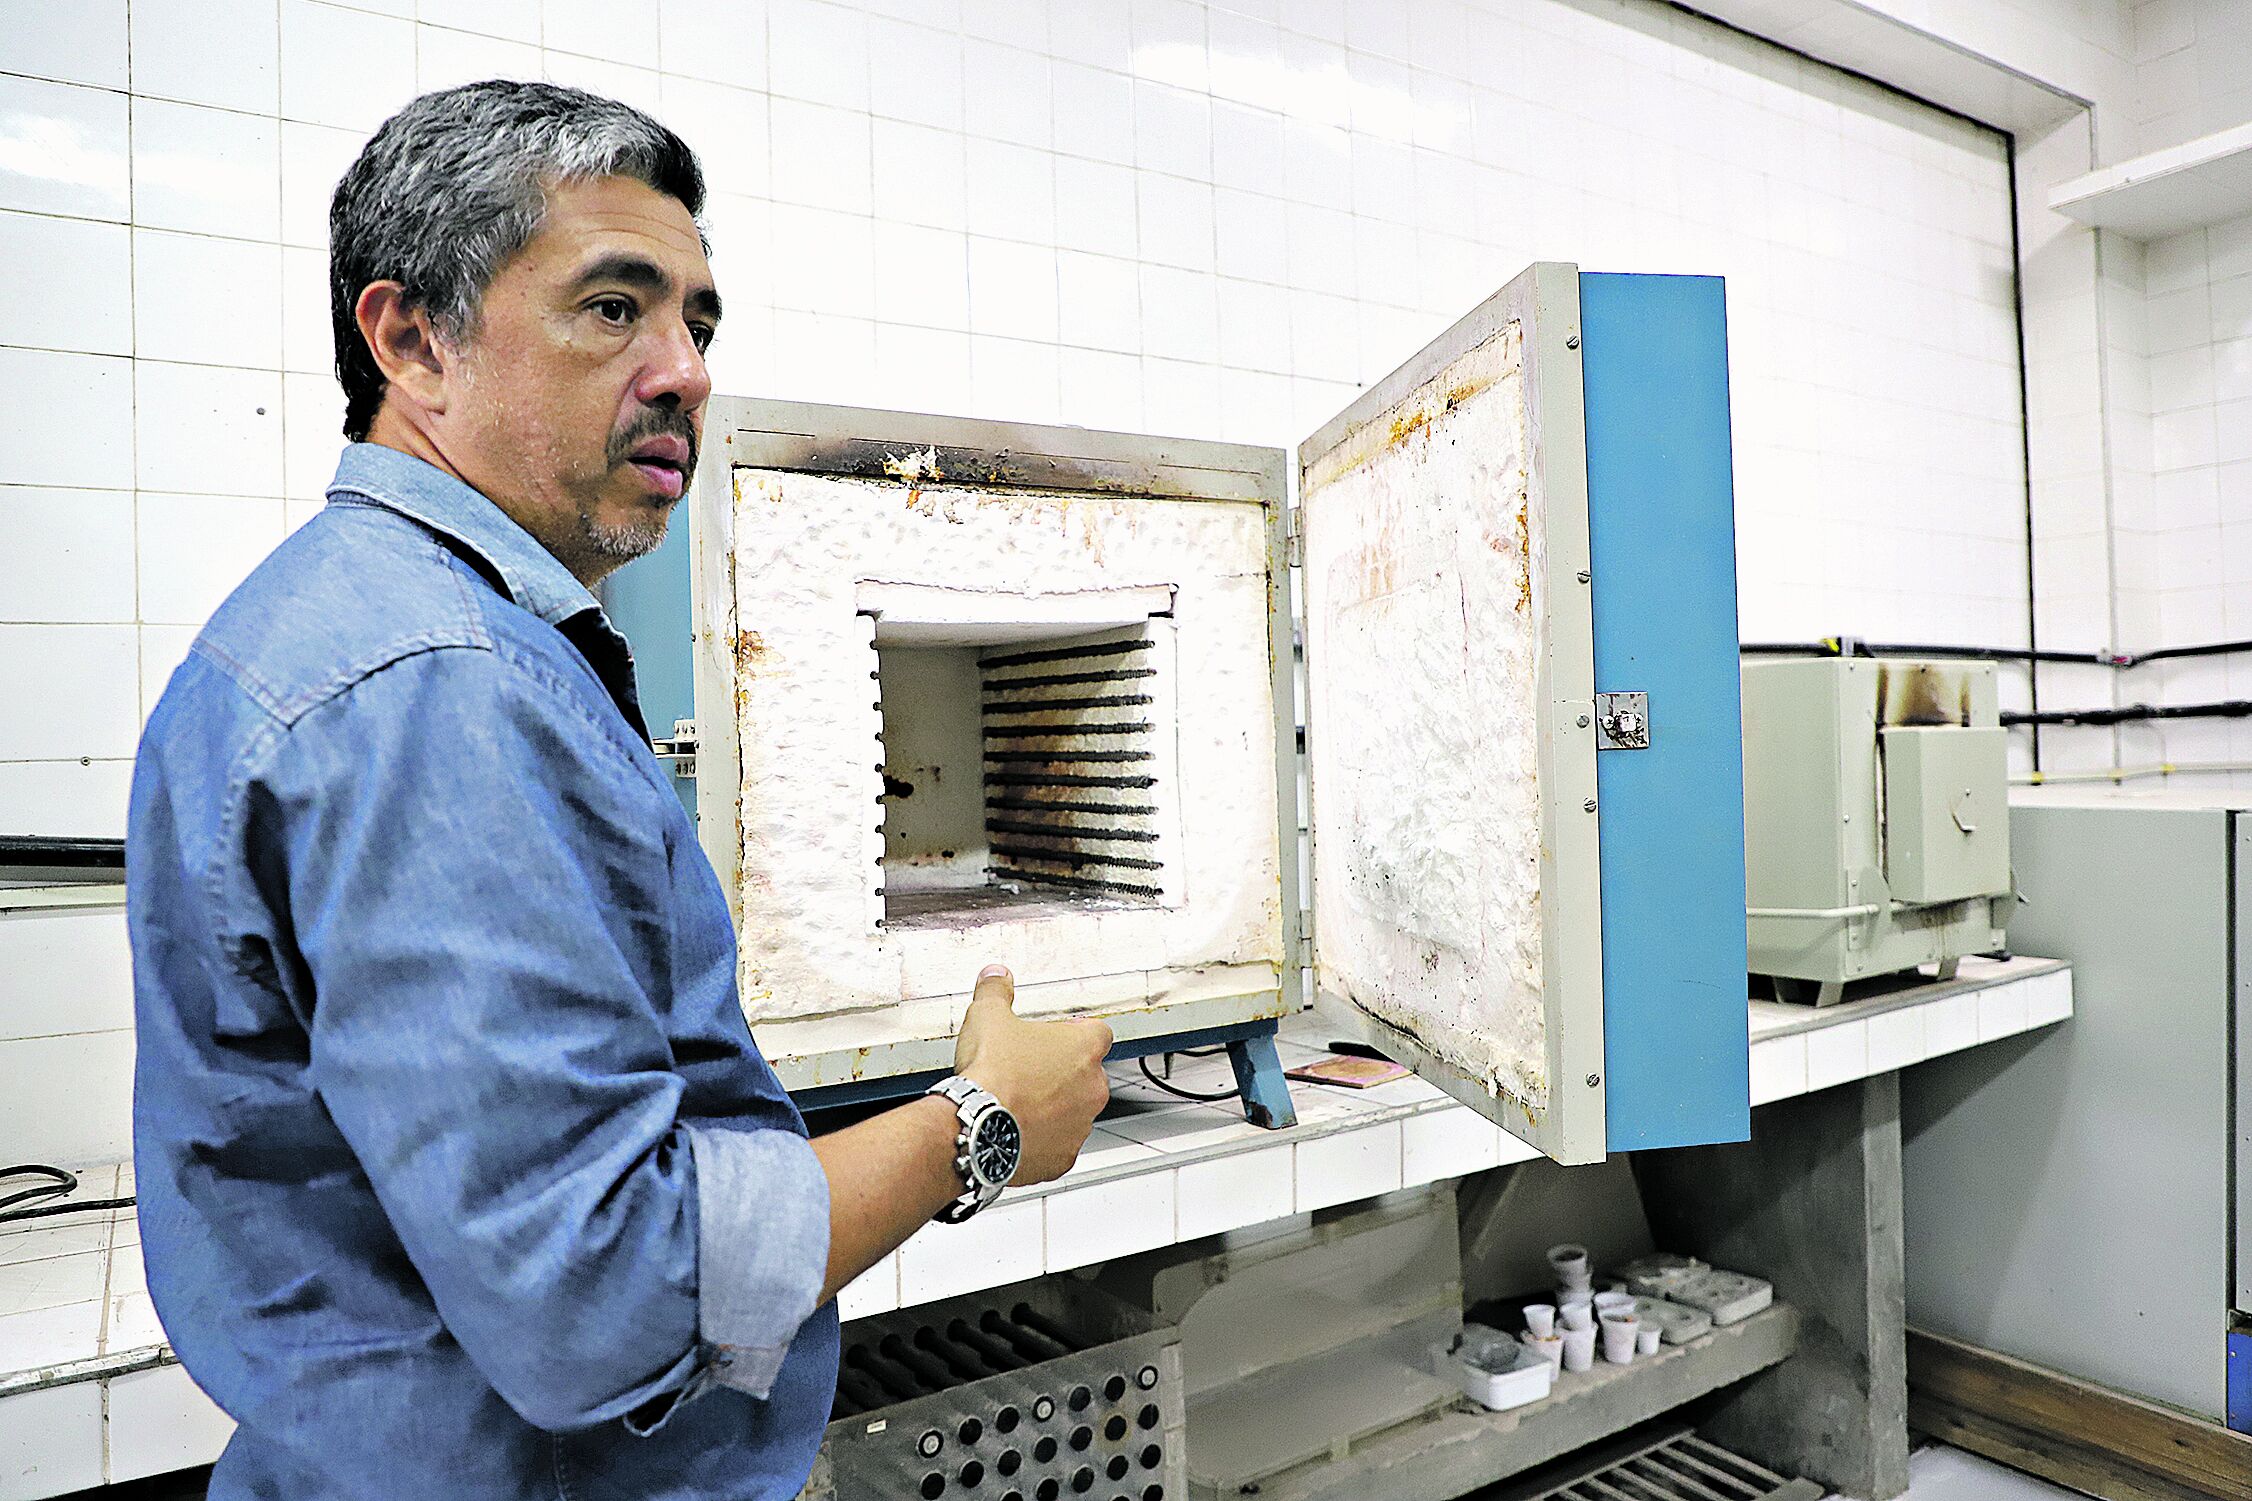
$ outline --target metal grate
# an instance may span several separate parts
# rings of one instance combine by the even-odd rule
[[[1056,1278],[1060,1286],[1029,1284],[872,1317],[846,1326],[836,1401],[821,1456],[800,1501],[855,1501],[859,1498],[982,1498],[986,1501],[1185,1501],[1178,1333],[1088,1287]]]
[[[1149,691],[1152,641],[1146,631],[1134,637],[980,656],[985,798],[994,876],[1095,894],[1153,898],[1162,896],[1162,862],[1157,858],[1154,696]]]
[[[1588,1454],[1572,1456],[1516,1480],[1478,1493],[1478,1501],[1818,1501],[1826,1492],[1816,1482],[1786,1477],[1698,1437],[1685,1426],[1669,1425]]]

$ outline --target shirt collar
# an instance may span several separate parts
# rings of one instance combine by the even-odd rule
[[[460,543],[498,575],[515,603],[554,625],[599,606],[594,596],[558,559],[491,500],[461,480],[412,455],[379,444],[360,442],[345,447],[328,494],[348,493],[395,510]]]

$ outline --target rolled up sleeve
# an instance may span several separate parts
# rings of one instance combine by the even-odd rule
[[[764,1397],[826,1277],[829,1186],[807,1140],[791,1131],[682,1118],[683,1086],[666,1026],[664,939],[672,890],[658,787],[568,688],[480,650],[436,651],[380,672],[295,726],[264,790],[287,837],[286,891],[312,985],[311,1075],[448,1330],[504,1400],[537,1427],[568,1430],[622,1417],[643,1429],[713,1381]]]
[[[797,1330],[818,1305],[826,1273],[829,1236],[829,1188],[825,1172],[805,1137],[779,1130],[741,1131],[694,1123],[687,1128],[697,1172],[699,1221],[699,1331],[711,1355],[712,1377],[720,1383],[762,1398],[769,1392]]]

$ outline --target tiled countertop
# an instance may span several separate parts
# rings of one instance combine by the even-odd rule
[[[844,1291],[839,1304],[847,1319],[1091,1263],[1529,1158],[1536,1152],[1414,1077],[1364,1091],[1293,1085],[1299,1124],[1278,1132],[1249,1126],[1235,1107],[1182,1101],[1150,1086],[1131,1063],[1112,1068],[1113,1100],[1074,1169],[1057,1183],[1012,1192],[964,1227],[930,1226]],[[0,1501],[38,1498],[211,1461],[231,1426],[175,1364],[146,1292],[137,1223],[130,1208],[0,1229]],[[1751,1096],[1754,1106],[1852,1081],[2066,1019],[2072,1011],[2071,972],[2057,960],[1964,961],[1958,978],[1822,1009],[1751,1002]],[[1287,1023],[1278,1046],[1287,1067],[1323,1055],[1331,1031],[1310,1013]],[[1230,1087],[1226,1058],[1177,1059],[1171,1082],[1204,1093]],[[110,1198],[133,1191],[130,1166],[82,1173],[82,1196]]]

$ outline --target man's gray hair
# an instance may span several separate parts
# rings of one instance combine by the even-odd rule
[[[483,295],[501,266],[533,237],[545,217],[547,186],[617,176],[636,178],[700,215],[706,190],[696,156],[679,136],[638,109],[558,84],[497,81],[475,83],[419,96],[384,123],[339,181],[330,208],[330,281],[337,373],[348,400],[343,433],[354,442],[365,439],[383,398],[386,382],[357,326],[355,306],[368,284],[388,280],[402,283],[408,303],[426,309],[442,336],[463,340],[475,333]]]

